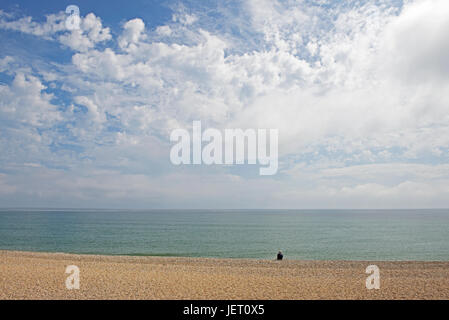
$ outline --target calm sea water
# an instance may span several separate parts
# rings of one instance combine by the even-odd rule
[[[272,259],[280,248],[287,259],[384,260],[449,260],[449,210],[160,210],[138,211],[98,210],[0,210],[0,249],[73,253],[210,257],[251,258]]]

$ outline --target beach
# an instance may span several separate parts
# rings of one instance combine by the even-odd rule
[[[449,262],[391,261],[325,261],[230,259],[172,257],[153,257],[89,255],[11,251],[0,250],[0,299],[449,299]],[[377,265],[380,271],[380,289],[367,290],[365,283],[368,276],[365,272],[368,265]],[[79,289],[67,290],[65,281],[70,274],[65,273],[68,265],[76,265],[79,269]]]

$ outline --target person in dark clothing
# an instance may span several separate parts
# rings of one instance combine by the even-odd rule
[[[281,251],[279,251],[277,255],[277,260],[282,260],[283,259],[283,255]]]

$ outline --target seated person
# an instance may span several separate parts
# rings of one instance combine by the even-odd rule
[[[282,260],[283,259],[283,255],[281,251],[279,251],[277,255],[277,260]]]

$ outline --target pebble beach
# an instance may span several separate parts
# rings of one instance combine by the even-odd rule
[[[449,262],[392,261],[324,261],[233,259],[162,257],[113,256],[9,251],[0,250],[0,299],[209,299],[416,299],[449,299]],[[366,267],[374,264],[380,268],[380,289],[367,289],[365,285],[366,278],[370,275],[365,273]],[[67,289],[66,280],[69,275],[65,272],[68,265],[78,266],[80,273],[79,289]]]

